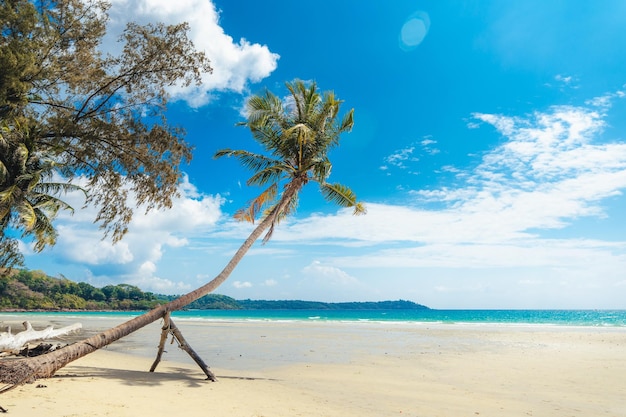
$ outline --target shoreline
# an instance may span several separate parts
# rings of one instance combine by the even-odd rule
[[[205,381],[202,372],[183,351],[169,344],[156,373],[147,372],[155,357],[161,323],[156,322],[99,351],[78,360],[61,369],[54,378],[38,381],[47,388],[36,388],[36,384],[22,386],[0,396],[0,404],[16,415],[31,417],[46,415],[79,416],[107,416],[163,415],[259,417],[292,416],[321,417],[349,416],[382,417],[397,415],[416,417],[511,416],[585,417],[595,415],[626,415],[626,362],[623,358],[626,335],[625,328],[538,326],[522,328],[496,325],[472,326],[428,323],[417,326],[390,326],[384,323],[292,322],[217,322],[176,320],[178,326],[189,343],[217,375],[219,383]],[[108,319],[82,320],[86,332],[96,332],[117,321]]]
[[[181,310],[172,313],[176,321],[229,322],[294,322],[303,323],[307,322],[328,323],[334,322],[395,324],[400,325],[432,325],[436,324],[478,326],[543,326],[609,328],[626,328],[626,310],[275,310]],[[81,320],[97,317],[124,319],[138,316],[147,312],[142,310],[100,310],[94,311],[76,310],[54,311],[0,311],[0,323],[4,317],[26,318],[30,316],[41,318],[49,317],[61,320],[67,317],[75,317]]]

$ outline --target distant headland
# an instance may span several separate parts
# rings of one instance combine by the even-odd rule
[[[0,276],[0,311],[118,311],[147,310],[176,298],[179,296],[157,294],[143,291],[136,286],[125,284],[109,285],[99,288],[83,282],[75,282],[64,277],[60,278],[51,277],[40,271],[23,270],[3,271]],[[408,300],[360,302],[340,302],[336,303],[298,300],[238,300],[221,294],[209,294],[189,304],[185,309],[218,310],[387,310],[410,310],[429,309],[425,306]]]

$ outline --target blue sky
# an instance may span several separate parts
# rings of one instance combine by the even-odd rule
[[[408,299],[436,308],[626,308],[626,119],[626,3],[622,1],[407,1],[384,2],[347,0],[318,2],[218,0],[114,0],[104,50],[117,50],[112,40],[130,15],[136,21],[190,22],[193,41],[210,57],[214,70],[199,89],[174,89],[169,121],[185,126],[196,152],[173,210],[145,214],[139,209],[125,240],[113,246],[92,223],[95,211],[89,208],[58,218],[59,241],[55,248],[36,255],[24,244],[28,267],[98,285],[126,282],[160,293],[183,293],[215,277],[250,231],[250,225],[232,222],[232,214],[259,191],[245,186],[249,174],[232,159],[212,159],[218,148],[257,149],[246,129],[238,126],[246,98],[267,88],[283,96],[285,80],[315,80],[321,90],[333,90],[355,114],[355,128],[330,155],[334,164],[331,180],[349,185],[368,206],[368,215],[355,217],[324,202],[315,187],[303,192],[298,213],[281,224],[269,244],[255,246],[226,283],[216,291],[236,298],[341,301]],[[78,196],[67,197],[80,207]]]

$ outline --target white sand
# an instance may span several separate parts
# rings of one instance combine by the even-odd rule
[[[626,416],[626,329],[504,326],[436,325],[409,325],[362,323],[271,323],[177,322],[183,334],[219,377],[218,383],[209,382],[186,354],[171,344],[156,373],[149,373],[159,336],[159,323],[154,324],[102,350],[76,361],[59,371],[56,377],[20,387],[0,396],[0,404],[16,416],[236,416],[247,417],[340,416],[381,417],[389,416],[434,417],[495,416],[564,416]],[[97,330],[111,325],[110,320],[81,320],[86,329]]]

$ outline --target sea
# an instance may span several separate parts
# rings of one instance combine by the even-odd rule
[[[252,322],[257,321],[280,322],[337,322],[410,323],[469,324],[539,325],[560,326],[613,327],[626,327],[626,310],[440,310],[434,309],[412,310],[272,310],[187,310],[174,312],[172,317],[179,321],[183,320],[225,322]],[[55,316],[61,318],[79,317],[121,318],[137,316],[143,312],[54,312],[0,313],[0,321],[3,317],[12,316],[17,319],[20,315],[28,316]]]

